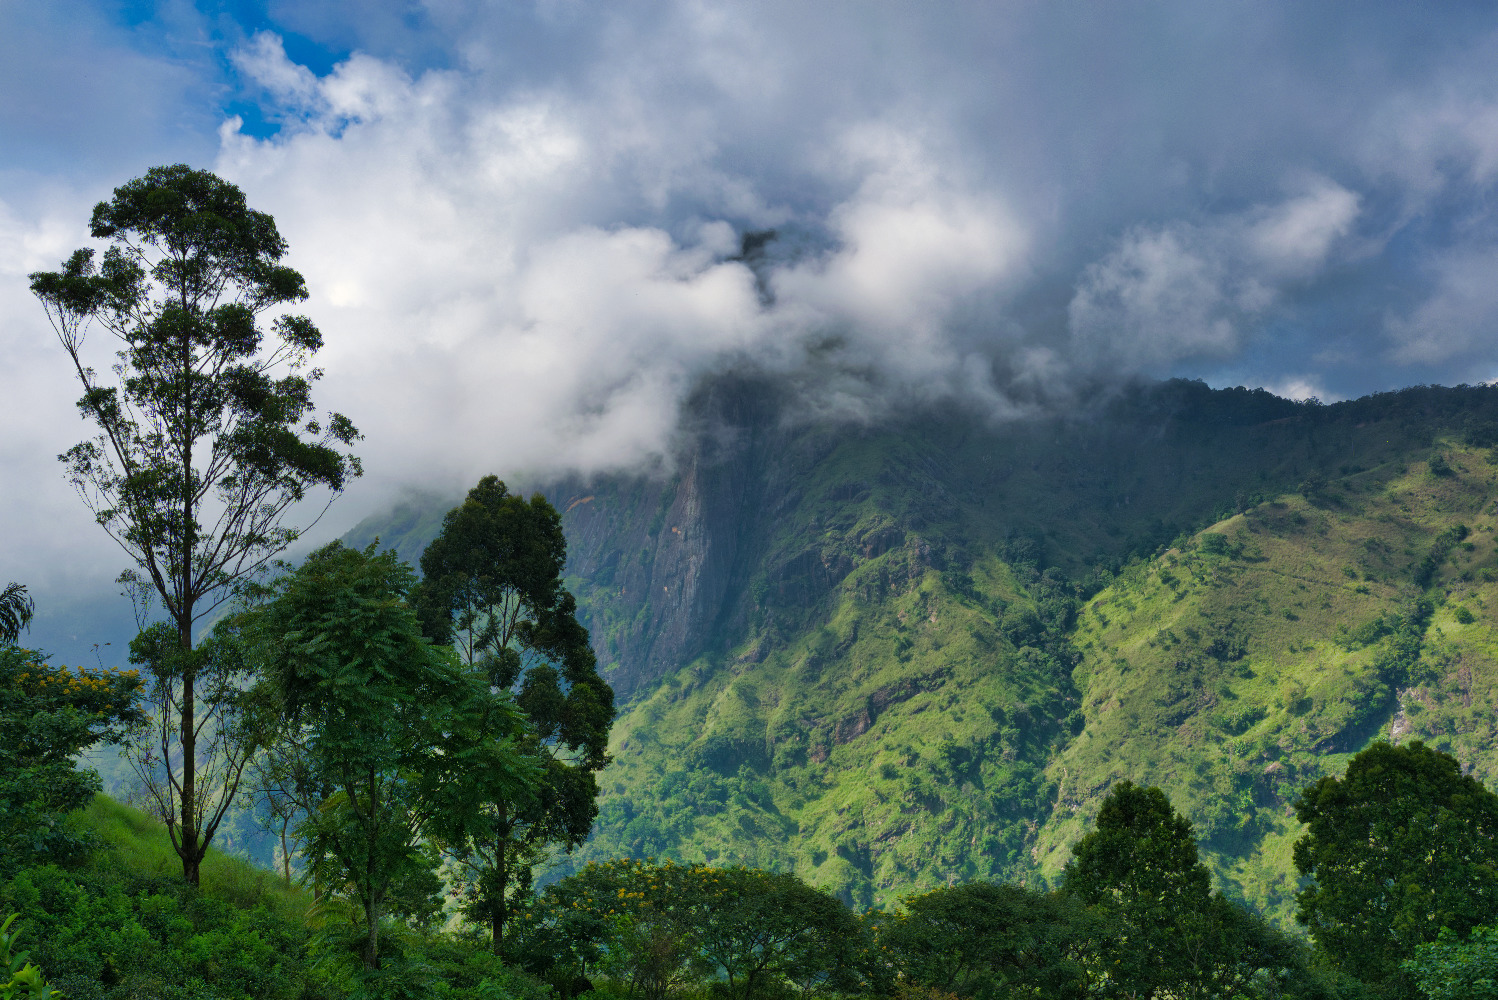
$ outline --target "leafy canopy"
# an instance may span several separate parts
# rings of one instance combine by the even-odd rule
[[[1498,924],[1475,927],[1465,941],[1450,928],[1443,928],[1436,940],[1417,946],[1414,957],[1404,961],[1401,967],[1414,981],[1421,994],[1429,1000],[1498,1000]]]
[[[1320,949],[1334,964],[1365,982],[1385,984],[1393,994],[1413,996],[1413,986],[1399,967],[1419,945],[1436,940],[1444,927],[1462,936],[1498,911],[1498,798],[1473,777],[1463,775],[1457,760],[1416,741],[1402,747],[1378,742],[1352,758],[1344,778],[1326,777],[1304,791],[1296,803],[1296,816],[1308,828],[1293,850],[1298,872],[1315,881],[1298,895],[1299,916]]]
[[[973,882],[942,888],[904,900],[905,914],[892,919],[881,931],[880,940],[912,982],[961,997],[986,998],[1020,993],[1058,999],[1088,996],[1086,959],[1098,946],[1108,923],[1071,896],[1039,892],[1022,886],[990,882]]]
[[[236,626],[265,679],[266,693],[279,708],[283,739],[296,744],[307,773],[306,784],[322,793],[303,823],[312,871],[320,882],[348,895],[363,909],[366,932],[363,960],[367,968],[379,967],[379,923],[403,888],[414,883],[436,885],[429,875],[437,860],[428,846],[434,840],[467,837],[480,824],[482,805],[499,797],[525,801],[537,777],[537,768],[515,742],[521,716],[506,692],[493,692],[484,676],[461,666],[450,649],[427,642],[406,599],[415,574],[390,551],[354,550],[335,543],[310,555],[301,567],[273,584],[274,599],[236,619]]]
[[[583,974],[604,971],[632,995],[657,1000],[698,978],[721,979],[734,997],[782,996],[790,985],[806,992],[856,992],[862,984],[859,967],[863,951],[862,931],[854,915],[839,901],[811,887],[793,875],[737,866],[721,867],[620,859],[594,865],[549,887],[538,902],[521,913],[522,933],[509,943],[510,951],[538,972],[552,973],[559,967]]]
[[[85,390],[77,405],[100,433],[59,456],[99,521],[147,575],[175,622],[190,624],[223,598],[199,608],[198,601],[260,565],[296,538],[298,531],[279,523],[287,509],[316,485],[339,491],[360,469],[358,460],[334,447],[351,444],[358,434],[348,419],[334,413],[325,426],[314,417],[309,390],[322,373],[305,365],[323,343],[319,331],[306,316],[278,315],[270,324],[271,345],[258,320],[260,314],[307,298],[302,275],[279,262],[288,249],[269,215],[248,208],[242,191],[210,173],[178,165],[156,168],[116,189],[113,198],[94,207],[90,235],[110,242],[99,266],[92,248],[78,249],[57,272],[34,272],[30,286],[45,308]],[[94,322],[112,334],[119,343],[112,385],[87,363],[85,336]]]
[[[125,730],[144,721],[137,703],[141,684],[135,671],[72,669],[47,663],[44,654],[12,645],[0,647],[0,803],[0,873],[28,860],[57,859],[81,845],[62,822],[65,814],[86,804],[100,786],[97,773],[77,768],[74,758],[82,751],[103,740],[119,738]]]
[[[1200,860],[1191,824],[1175,810],[1160,788],[1141,788],[1125,780],[1115,785],[1101,807],[1094,830],[1077,844],[1063,875],[1063,892],[1081,899],[1109,922],[1107,943],[1092,953],[1089,971],[1097,996],[1232,996],[1252,985],[1314,996],[1318,985],[1298,944],[1210,889],[1210,874]]]
[[[554,847],[571,850],[587,838],[597,814],[595,773],[608,763],[607,740],[613,717],[613,692],[598,674],[588,632],[577,619],[576,601],[562,582],[566,545],[558,512],[540,493],[525,501],[494,476],[486,476],[444,518],[441,532],[421,556],[423,580],[414,593],[426,634],[436,643],[453,645],[494,690],[512,692],[526,719],[517,735],[526,753],[540,760],[543,770],[534,795],[493,797],[486,805],[483,828],[447,846],[466,878],[468,916],[489,924],[495,948],[500,948],[515,896],[529,894],[534,866]]]

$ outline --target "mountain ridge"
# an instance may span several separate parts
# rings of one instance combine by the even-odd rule
[[[1312,777],[1386,728],[1383,715],[1348,737],[1349,746],[1294,747],[1244,779],[1247,756],[1223,750],[1219,686],[1245,688],[1244,734],[1341,718],[1335,683],[1301,715],[1251,701],[1284,699],[1277,687],[1229,675],[1245,660],[1277,676],[1311,678],[1306,656],[1260,649],[1263,615],[1221,600],[1251,582],[1297,619],[1277,618],[1280,645],[1324,651],[1329,621],[1279,600],[1284,579],[1266,585],[1245,551],[1278,565],[1325,541],[1294,518],[1388,547],[1345,557],[1354,574],[1376,570],[1381,579],[1349,582],[1340,565],[1317,571],[1317,602],[1331,574],[1368,592],[1347,606],[1372,620],[1410,602],[1418,572],[1432,586],[1452,575],[1444,555],[1427,573],[1431,541],[1464,517],[1483,533],[1470,507],[1493,493],[1488,451],[1498,389],[1421,387],[1328,406],[1180,381],[1128,387],[1077,415],[995,425],[955,408],[931,409],[876,426],[791,422],[772,386],[726,379],[694,398],[683,446],[669,475],[564,480],[542,488],[562,512],[569,543],[568,581],[623,705],[594,839],[565,865],[607,856],[652,854],[793,868],[858,905],[889,905],[898,895],[953,878],[1052,879],[1108,780],[1158,775],[1196,823],[1223,884],[1283,918],[1291,895],[1285,825],[1264,818],[1285,800],[1254,789]],[[1148,752],[1184,754],[1202,774],[1153,767],[1136,740],[1104,759],[1087,751],[1111,732],[1101,707],[1119,697],[1173,701],[1137,715],[1157,729],[1164,709],[1188,732]],[[1189,654],[1166,656],[1138,607],[1163,616],[1162,600],[1194,614]],[[1408,682],[1378,677],[1378,712],[1404,704]],[[1135,650],[1132,683],[1097,652],[1102,647]],[[1390,535],[1346,527],[1365,518],[1410,522]],[[1343,661],[1362,662],[1398,638],[1394,628]],[[410,545],[441,516],[428,510],[399,539]],[[356,543],[382,526],[370,520],[348,536]],[[1222,809],[1243,814],[1235,842]],[[1088,791],[1075,802],[1065,796],[1084,774]],[[1204,788],[1220,789],[1223,804],[1208,810]],[[1484,679],[1491,661],[1466,653]],[[1197,577],[1237,581],[1208,588]]]

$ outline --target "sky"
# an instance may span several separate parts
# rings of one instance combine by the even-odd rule
[[[813,411],[866,420],[938,399],[962,399],[1000,421],[1068,405],[1100,376],[1189,377],[1329,401],[1420,383],[1473,383],[1498,378],[1498,7],[1485,4],[886,2],[875,0],[680,0],[93,2],[0,0],[0,582],[27,581],[42,601],[105,587],[126,564],[66,484],[56,455],[86,436],[65,357],[26,278],[87,244],[90,207],[153,165],[184,162],[219,173],[275,218],[311,294],[301,308],[324,332],[318,404],[354,419],[367,472],[317,528],[334,536],[410,488],[455,492],[485,473],[534,476],[638,467],[669,455],[681,401],[701,379],[736,368],[787,376]],[[746,260],[745,233],[777,234]]]

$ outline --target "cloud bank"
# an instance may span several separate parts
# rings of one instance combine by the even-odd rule
[[[490,4],[427,0],[395,18],[384,5],[272,3],[204,14],[179,7],[143,22],[110,21],[85,4],[50,12],[6,8],[0,28],[9,101],[0,111],[0,331],[7,353],[0,515],[25,526],[3,549],[17,577],[84,562],[89,528],[51,458],[82,436],[64,371],[24,277],[85,242],[88,206],[152,163],[188,158],[241,184],[253,205],[274,214],[313,295],[305,308],[327,335],[319,399],[362,427],[368,476],[335,528],[409,485],[455,490],[485,472],[544,474],[645,466],[668,455],[681,401],[704,376],[736,367],[783,374],[804,388],[809,409],[868,417],[935,398],[963,398],[998,418],[1025,414],[1100,375],[1185,375],[1331,399],[1418,382],[1481,381],[1498,374],[1498,77],[1498,15],[1474,6],[1433,15],[1394,4],[1352,12],[1287,3],[1232,7],[1100,5],[666,2]]]
[[[950,336],[960,312],[981,313],[1020,279],[1027,262],[1028,227],[997,193],[984,189],[936,154],[919,132],[876,120],[850,122],[818,150],[817,181],[839,192],[823,212],[811,216],[718,163],[705,139],[640,156],[662,125],[627,121],[643,102],[617,86],[607,87],[610,109],[553,88],[486,98],[470,75],[434,69],[413,77],[378,59],[356,54],[321,78],[289,60],[278,38],[261,33],[234,54],[236,65],[294,117],[275,137],[254,139],[227,122],[216,169],[234,179],[276,215],[314,294],[308,308],[329,333],[327,394],[342,411],[354,414],[393,476],[415,479],[472,476],[488,466],[547,471],[625,468],[662,456],[676,423],[679,403],[702,376],[734,365],[790,373],[833,353],[836,368],[876,376],[878,394],[936,395],[973,388],[974,350]],[[779,226],[802,232],[804,246],[790,258],[744,259],[742,235]],[[848,407],[875,405],[873,384]]]

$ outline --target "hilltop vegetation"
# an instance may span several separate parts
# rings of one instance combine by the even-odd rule
[[[1088,725],[1049,765],[1057,790],[1056,807],[1037,843],[1041,870],[1055,872],[1108,784],[1124,777],[1166,788],[1195,823],[1228,882],[1253,901],[1282,913],[1294,886],[1284,862],[1300,828],[1286,808],[1302,786],[1345,767],[1347,757],[1376,737],[1418,738],[1455,755],[1487,782],[1495,775],[1489,687],[1494,678],[1494,638],[1488,602],[1498,597],[1493,506],[1498,480],[1491,451],[1441,436],[1422,461],[1384,463],[1255,506],[1124,572],[1083,607],[1073,640],[1082,658],[1075,675]]]

